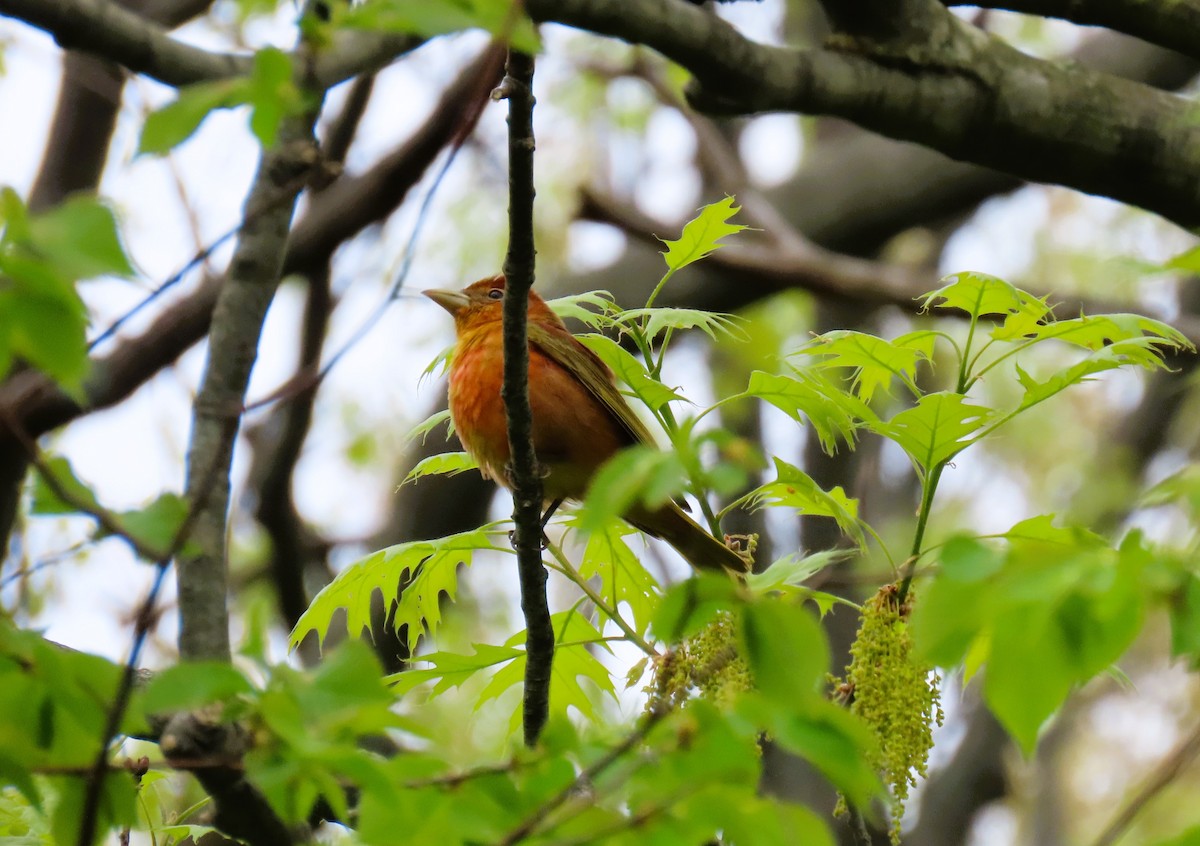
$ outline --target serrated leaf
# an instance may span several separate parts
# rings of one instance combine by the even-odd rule
[[[449,439],[454,430],[451,412],[446,408],[431,415],[411,429],[405,436],[404,441],[409,442],[419,438],[421,443],[424,444],[429,433],[443,423],[447,425],[446,438]]]
[[[595,704],[579,682],[581,678],[589,679],[602,692],[616,698],[616,690],[609,671],[593,652],[593,648],[609,651],[599,631],[580,615],[570,610],[552,615],[556,646],[552,664],[550,698],[552,713],[565,714],[568,708],[573,707],[590,720],[596,717]],[[480,694],[476,708],[499,696],[510,687],[523,682],[526,662],[525,652],[523,648],[516,658],[497,672]],[[509,638],[504,646],[513,647],[525,644],[526,632],[521,631]],[[520,708],[516,710],[514,721],[519,719]]]
[[[828,491],[820,488],[807,473],[775,456],[776,479],[761,486],[742,497],[739,502],[749,502],[754,509],[768,506],[778,506],[795,509],[799,514],[833,518],[845,534],[856,541],[860,547],[865,546],[865,535],[857,516],[858,501],[848,497],[839,485]]]
[[[795,353],[822,358],[818,366],[826,368],[843,367],[854,369],[853,384],[856,395],[864,402],[869,403],[878,389],[888,390],[893,378],[898,378],[914,393],[919,393],[915,381],[916,369],[919,362],[928,360],[932,353],[935,336],[933,332],[914,332],[890,342],[870,334],[848,330],[836,330],[819,336]]]
[[[644,404],[655,410],[672,401],[686,401],[677,391],[650,376],[642,362],[614,341],[606,336],[595,334],[577,335],[580,341],[599,356],[614,372],[618,379],[626,385]]]
[[[431,475],[444,475],[453,476],[465,471],[478,468],[478,463],[466,452],[458,451],[438,454],[422,459],[405,477],[403,484]]]
[[[1152,318],[1132,313],[1118,313],[1105,315],[1086,316],[1037,325],[1028,334],[1028,338],[1041,341],[1054,339],[1093,351],[1117,342],[1143,339],[1151,348],[1166,347],[1181,349],[1193,348],[1187,337],[1170,325]]]
[[[648,626],[660,588],[657,581],[623,540],[632,531],[621,525],[610,523],[602,530],[594,532],[589,538],[579,565],[579,573],[584,579],[599,578],[599,593],[611,608],[618,609],[622,603],[627,604],[632,615],[635,629],[639,634],[644,634]]]
[[[609,314],[616,309],[612,293],[604,290],[597,290],[548,300],[547,305],[563,320],[574,319],[596,330],[605,328],[613,324],[613,319]]]
[[[695,309],[681,308],[653,307],[648,308],[631,309],[623,312],[614,322],[620,325],[638,325],[645,320],[644,332],[648,338],[654,338],[660,333],[668,329],[675,330],[699,329],[715,341],[720,335],[741,340],[746,337],[739,325],[739,320],[736,316]]]
[[[1044,401],[1070,387],[1090,380],[1093,375],[1131,365],[1135,365],[1150,370],[1168,368],[1153,340],[1146,338],[1132,338],[1115,342],[1096,350],[1083,359],[1060,370],[1049,377],[1039,380],[1017,365],[1015,367],[1018,381],[1025,390],[1018,411],[1027,409]]]
[[[870,427],[878,433],[894,441],[907,452],[922,474],[951,459],[981,436],[980,431],[992,418],[992,411],[986,407],[969,403],[964,395],[947,392],[939,392],[923,396],[916,405],[897,414],[890,421],[874,423]]]
[[[745,395],[756,397],[778,408],[798,422],[809,421],[826,453],[834,454],[840,441],[852,446],[857,436],[857,427],[878,418],[865,403],[814,371],[806,370],[791,376],[752,371]]]
[[[322,645],[335,611],[346,609],[348,631],[353,637],[368,629],[371,616],[371,597],[375,591],[381,591],[386,607],[396,602],[401,581],[406,576],[410,579],[395,615],[396,630],[408,625],[407,641],[414,652],[419,638],[427,626],[431,635],[440,621],[439,597],[444,590],[452,601],[456,590],[456,570],[459,565],[470,566],[476,551],[486,549],[511,552],[510,548],[494,545],[487,527],[431,541],[419,541],[399,544],[379,551],[350,565],[317,595],[295,626],[289,638],[290,648],[295,648],[309,632],[316,632]]]
[[[1022,315],[1022,323],[1034,314],[1038,320],[1050,311],[1044,302],[1001,279],[987,274],[967,271],[950,275],[943,279],[947,284],[923,297],[922,309],[937,308],[955,308],[966,312],[974,321],[985,315]]]
[[[851,556],[851,551],[842,549],[829,549],[806,556],[795,553],[787,555],[775,561],[760,573],[754,573],[746,575],[746,584],[754,594],[763,594],[801,586],[803,582],[827,567],[840,563]]]
[[[435,652],[422,655],[416,661],[430,664],[430,668],[409,668],[386,677],[385,681],[392,686],[399,696],[403,696],[417,687],[431,681],[435,682],[430,694],[431,698],[464,683],[477,673],[503,664],[524,655],[523,649],[512,646],[499,646],[477,643],[472,645],[473,653],[469,655],[449,652]]]
[[[662,241],[668,247],[663,256],[669,270],[676,271],[707,256],[722,246],[719,241],[748,227],[727,222],[740,210],[731,196],[703,207],[697,216],[686,224],[679,239]]]

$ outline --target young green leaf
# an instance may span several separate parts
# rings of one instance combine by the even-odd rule
[[[611,314],[620,310],[615,304],[611,292],[598,290],[548,300],[547,305],[563,320],[574,319],[595,330],[601,330],[613,324]]]
[[[479,468],[477,462],[466,452],[459,451],[438,454],[425,458],[412,468],[404,480],[403,484],[431,475],[442,475],[453,476],[465,471]]]
[[[143,708],[150,714],[167,714],[171,712],[193,710],[215,703],[223,703],[236,697],[253,693],[254,688],[246,678],[230,664],[211,661],[190,661],[175,665],[155,674],[141,695]]]
[[[134,270],[122,246],[114,213],[108,205],[92,197],[74,196],[48,211],[30,217],[27,245],[53,263],[56,270],[73,281],[103,276],[132,277]]]
[[[798,422],[808,421],[813,427],[824,450],[830,454],[836,452],[839,440],[849,445],[854,445],[859,425],[879,419],[866,404],[812,369],[797,372],[792,376],[771,374],[763,371],[753,371],[743,396],[757,397],[781,410]]]
[[[392,686],[399,696],[403,696],[419,686],[434,681],[429,697],[435,697],[448,690],[461,685],[480,672],[506,663],[524,655],[523,650],[516,646],[499,646],[477,643],[472,645],[474,651],[471,655],[447,652],[434,652],[422,655],[416,660],[431,667],[409,668],[386,677],[385,681]]]
[[[656,307],[632,309],[623,312],[613,322],[618,325],[638,325],[644,321],[644,332],[648,338],[654,338],[666,330],[680,330],[699,329],[715,341],[720,335],[740,340],[745,339],[745,333],[739,328],[737,316],[694,309]]]
[[[803,471],[775,456],[776,479],[761,486],[742,497],[739,501],[749,503],[754,509],[770,505],[795,509],[799,514],[833,518],[845,534],[855,540],[860,547],[865,546],[865,535],[857,516],[858,506],[857,500],[849,498],[839,485],[828,491],[821,489],[811,477]]]
[[[625,448],[604,464],[591,480],[580,514],[579,528],[586,533],[598,531],[623,514],[635,503],[641,503],[650,508],[661,506],[684,491],[687,481],[686,472],[677,454],[642,445]]]
[[[899,378],[912,393],[920,394],[915,382],[916,369],[919,362],[930,360],[936,335],[930,331],[912,332],[891,342],[869,334],[848,330],[836,330],[819,336],[795,353],[822,358],[818,366],[825,368],[854,368],[853,382],[856,395],[865,403],[869,403],[877,390],[881,388],[887,391],[893,378]]]
[[[540,41],[536,30],[529,18],[522,12],[515,14],[512,5],[504,0],[438,0],[434,2],[411,3],[406,0],[375,0],[371,2],[337,8],[333,22],[340,27],[362,28],[374,31],[407,33],[429,38],[475,28],[481,28],[507,41],[515,48],[530,54],[540,53]]]
[[[986,274],[974,272],[962,272],[945,277],[946,285],[924,296],[922,308],[955,308],[966,312],[974,322],[984,315],[1021,315],[1020,325],[1025,325],[1031,317],[1036,321],[1049,313],[1050,309],[1043,301],[999,278]]]
[[[48,456],[44,462],[56,485],[69,494],[71,498],[87,508],[94,509],[100,508],[95,494],[89,486],[78,478],[66,456]],[[79,513],[79,507],[60,498],[46,481],[39,471],[34,482],[31,513],[35,515],[55,515]]]
[[[249,82],[244,79],[227,79],[195,84],[180,89],[176,99],[148,116],[142,130],[138,145],[138,154],[162,155],[190,138],[209,114],[218,108],[229,108],[246,103],[249,92]]]
[[[578,337],[580,341],[599,356],[614,372],[618,379],[626,385],[647,406],[656,411],[666,404],[673,401],[685,401],[684,397],[676,391],[649,375],[643,363],[610,338],[603,335],[589,334]]]
[[[739,588],[726,576],[708,573],[699,573],[694,577],[673,586],[667,591],[654,614],[651,625],[656,637],[668,643],[677,643],[699,631],[716,617],[719,612],[735,609],[739,603]]]
[[[745,230],[746,226],[729,223],[729,219],[739,212],[741,207],[735,206],[733,197],[728,197],[701,208],[699,214],[685,225],[680,238],[674,241],[668,240],[663,241],[667,248],[663,255],[669,271],[674,272],[709,255],[722,246],[721,239]]]
[[[609,522],[604,529],[594,532],[589,538],[579,565],[580,575],[586,579],[598,578],[598,592],[611,608],[617,609],[623,602],[628,605],[634,622],[634,629],[642,636],[646,632],[660,588],[656,580],[626,543],[624,537],[637,532],[623,524]]]
[[[830,652],[822,629],[814,616],[801,605],[795,605],[777,598],[764,597],[743,607],[739,616],[739,639],[742,653],[750,664],[757,688],[766,696],[780,703],[794,703],[813,696],[829,672]]]
[[[980,433],[994,414],[986,407],[969,403],[963,395],[947,392],[939,392],[923,396],[916,405],[897,414],[889,421],[869,424],[874,431],[894,441],[906,451],[922,475],[949,460],[981,437]]]
[[[446,408],[431,415],[415,426],[406,434],[404,439],[406,442],[418,439],[424,444],[429,432],[445,422],[447,426],[446,437],[447,441],[453,432],[453,424],[450,411]]]
[[[487,527],[434,540],[403,543],[379,551],[347,567],[315,597],[292,631],[289,642],[294,649],[309,632],[318,632],[319,642],[323,643],[334,614],[339,609],[346,609],[348,631],[353,637],[369,627],[372,593],[380,591],[387,606],[396,601],[402,578],[409,578],[395,616],[396,628],[408,625],[408,641],[413,650],[427,625],[431,635],[440,621],[439,597],[443,591],[453,600],[457,587],[456,570],[459,565],[470,566],[475,552],[486,549],[511,552],[510,548],[494,545]]]

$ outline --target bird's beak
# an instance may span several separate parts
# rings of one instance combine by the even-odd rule
[[[469,298],[465,292],[440,289],[429,289],[421,292],[426,296],[442,307],[453,316],[469,305]]]

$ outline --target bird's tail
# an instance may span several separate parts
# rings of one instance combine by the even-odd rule
[[[721,541],[711,535],[690,517],[675,502],[671,502],[655,511],[639,509],[625,516],[627,520],[639,529],[664,540],[674,548],[697,570],[724,570],[741,575],[750,569],[749,563]]]

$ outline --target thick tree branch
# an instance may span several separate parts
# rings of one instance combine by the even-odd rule
[[[797,50],[752,43],[719,18],[678,0],[644,0],[634,12],[618,0],[532,0],[526,5],[536,20],[555,21],[653,47],[688,68],[696,77],[689,99],[699,109],[730,114],[779,110],[840,116],[890,137],[915,141],[956,158],[1001,169],[1031,180],[1053,182],[1141,206],[1186,226],[1200,225],[1200,133],[1187,100],[1128,81],[1033,58],[959,20],[933,0],[904,4],[919,9],[929,29],[918,44],[907,37],[894,42],[856,35],[836,36],[827,49]]]
[[[510,49],[505,76],[498,91],[508,99],[509,217],[509,241],[504,267],[507,285],[503,314],[504,370],[502,393],[506,412],[514,505],[515,538],[521,590],[521,605],[526,624],[526,658],[523,699],[523,724],[525,745],[535,746],[548,718],[551,669],[554,653],[554,635],[547,599],[547,573],[541,558],[541,534],[542,486],[533,445],[533,429],[530,402],[527,302],[535,274],[535,252],[533,220],[534,186],[533,76],[534,58]]]
[[[1007,10],[1046,17],[1057,18],[1088,26],[1100,26],[1124,33],[1196,58],[1200,58],[1200,3],[1195,0],[1173,0],[1161,3],[1147,3],[1140,0],[986,0],[967,3],[956,0],[946,0],[946,6],[970,5],[986,8]]]
[[[299,192],[298,177],[317,162],[317,151],[312,135],[315,113],[285,120],[277,146],[265,152],[245,206],[244,223],[231,261],[229,274],[214,307],[206,367],[195,403],[187,460],[187,495],[200,505],[192,538],[195,550],[178,558],[177,567],[181,625],[179,639],[180,655],[187,660],[230,660],[227,599],[226,521],[230,489],[228,472],[232,459],[234,438],[265,315],[279,281],[294,202]],[[214,468],[220,468],[218,482],[201,494],[195,487]],[[292,190],[292,201],[281,203],[277,199],[286,186]]]
[[[0,14],[18,19],[51,34],[62,47],[95,54],[114,61],[135,72],[144,74],[167,84],[177,86],[213,79],[247,74],[251,67],[251,57],[210,51],[188,45],[171,37],[159,26],[109,0],[0,0]]]

